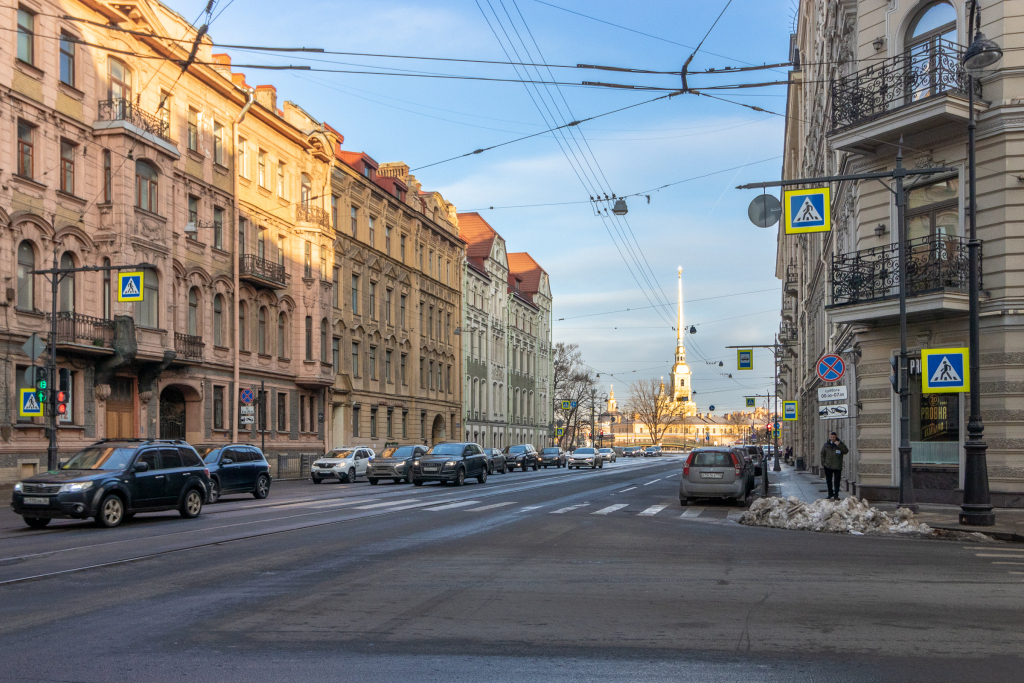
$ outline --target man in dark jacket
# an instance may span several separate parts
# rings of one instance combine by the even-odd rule
[[[835,432],[831,432],[828,441],[822,448],[820,452],[821,463],[824,470],[828,491],[828,499],[839,500],[839,485],[844,455],[848,453],[848,447],[840,440]]]

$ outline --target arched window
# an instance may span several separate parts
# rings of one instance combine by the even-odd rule
[[[288,357],[287,340],[286,327],[287,329],[287,317],[285,312],[280,312],[278,318],[277,345],[278,357],[283,359]]]
[[[260,307],[258,314],[258,353],[263,354],[267,354],[266,337],[266,319],[267,311],[266,307]]]
[[[916,101],[947,90],[960,87],[958,76],[959,50],[957,43],[956,12],[953,6],[947,2],[937,2],[925,8],[911,24],[907,34],[906,51],[908,67],[909,97],[911,101]]]
[[[220,293],[214,296],[213,310],[214,320],[214,346],[224,346],[223,310],[224,308],[224,298]]]
[[[311,189],[311,182],[309,176],[304,173],[301,176],[301,180],[300,199],[302,208],[307,209],[309,208],[309,202],[312,194]]]
[[[188,295],[188,335],[197,336],[200,334],[199,329],[199,301],[198,290],[195,288],[190,288]]]
[[[312,327],[312,320],[311,316],[306,316],[305,321],[305,360],[309,361],[313,360],[313,350]]]
[[[102,291],[103,305],[103,318],[109,320],[112,316],[112,278],[110,270],[103,270],[103,287]],[[110,258],[104,258],[102,264],[106,268],[110,267],[111,263]]]
[[[139,160],[135,163],[136,171],[136,207],[158,214],[158,175],[154,167],[147,162]]]
[[[17,286],[18,290],[17,307],[23,310],[34,310],[34,276],[29,272],[35,269],[35,251],[31,242],[24,240],[19,245],[17,255]]]
[[[329,333],[329,323],[327,317],[321,320],[320,333],[320,358],[321,362],[326,363],[330,362],[330,358],[328,357],[330,346],[328,339]]]
[[[143,327],[159,328],[159,277],[155,270],[145,269],[143,277],[143,301],[135,303],[136,324]]]
[[[131,105],[132,95],[132,72],[124,63],[115,58],[109,58],[108,63],[109,86],[108,93],[109,99],[113,101],[114,107],[121,106],[126,108]],[[125,110],[120,110],[123,116]]]
[[[58,290],[58,310],[62,312],[75,312],[75,273],[70,273],[65,275],[61,278]],[[60,262],[60,269],[75,268],[74,258],[70,252],[65,252],[61,255]]]
[[[247,350],[246,334],[247,328],[246,324],[248,309],[246,301],[239,301],[239,317],[238,324],[239,350]]]

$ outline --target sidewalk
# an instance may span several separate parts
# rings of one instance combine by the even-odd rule
[[[931,504],[919,504],[919,511],[914,517],[919,521],[925,523],[934,528],[967,532],[981,532],[1003,541],[1024,542],[1024,509],[999,508],[995,509],[996,523],[993,527],[964,526],[959,523],[959,506]],[[773,472],[769,470],[769,495],[785,497],[793,496],[804,502],[812,502],[825,497],[827,493],[826,485],[823,479],[806,471],[798,471],[791,466],[782,463],[782,472]],[[879,502],[870,504],[875,508],[888,512],[894,511],[897,507],[896,503]],[[849,494],[840,492],[841,498],[846,498]],[[759,495],[760,485],[755,489],[755,495]]]

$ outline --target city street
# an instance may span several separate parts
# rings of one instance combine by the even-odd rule
[[[0,515],[0,681],[300,680],[419,681],[856,681],[1019,680],[1024,552],[1011,545],[832,535],[745,527],[733,521],[741,511],[722,502],[681,509],[677,496],[679,457],[621,459],[600,470],[517,472],[460,487],[427,486],[275,482],[267,501],[231,495],[190,522],[173,513],[142,515],[112,531],[62,519],[43,531],[27,529],[8,509]]]

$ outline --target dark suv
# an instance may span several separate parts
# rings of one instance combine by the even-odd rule
[[[198,518],[209,492],[210,474],[192,445],[180,440],[131,439],[112,439],[97,442],[79,452],[57,470],[41,473],[15,484],[11,506],[33,528],[43,528],[54,518],[95,519],[99,526],[114,527],[136,513],[177,509],[184,518]]]
[[[463,442],[436,444],[426,453],[412,463],[413,485],[422,486],[425,481],[451,482],[457,486],[461,486],[467,478],[475,477],[481,485],[486,482],[488,474],[487,456],[478,444]]]
[[[533,445],[529,444],[521,444],[507,447],[503,451],[506,456],[506,461],[510,470],[520,467],[524,472],[529,469],[538,470],[540,466],[540,457]]]
[[[204,461],[210,472],[211,483],[208,503],[216,503],[221,496],[234,493],[250,493],[257,499],[264,499],[268,496],[271,483],[270,467],[261,450],[254,446],[239,444],[232,444],[224,446],[200,449]]]

